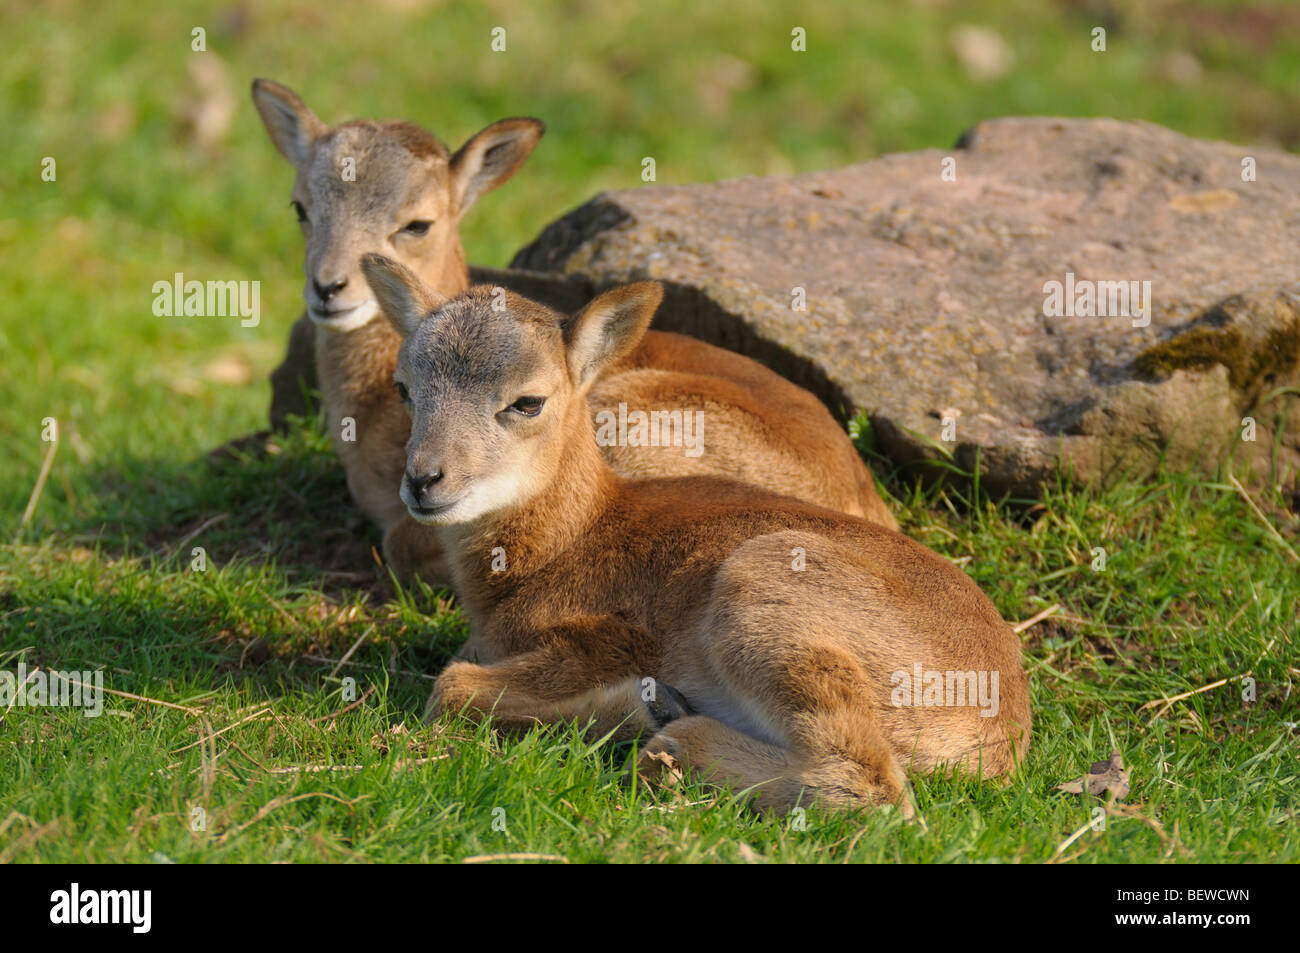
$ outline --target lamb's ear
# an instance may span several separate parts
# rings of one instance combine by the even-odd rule
[[[428,287],[409,269],[400,263],[376,254],[368,254],[362,258],[361,267],[382,311],[403,338],[410,335],[428,315],[442,306],[448,299]]]
[[[567,362],[571,379],[579,390],[586,390],[600,373],[635,347],[646,331],[663,297],[663,287],[659,282],[645,281],[614,288],[600,295],[564,323],[564,335]]]
[[[465,213],[481,195],[505,183],[518,169],[531,153],[544,133],[545,125],[539,120],[531,118],[510,118],[495,122],[478,133],[463,145],[451,159],[451,184],[457,215]]]
[[[312,111],[299,96],[287,87],[269,80],[258,78],[252,83],[252,94],[255,105],[273,142],[282,155],[296,167],[300,167],[309,158],[312,146],[316,140],[328,127]]]

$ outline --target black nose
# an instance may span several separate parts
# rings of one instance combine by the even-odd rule
[[[347,285],[347,278],[342,278],[326,286],[313,279],[313,286],[322,303],[327,302]]]
[[[422,496],[424,492],[428,490],[441,480],[443,476],[443,471],[439,468],[418,477],[413,475],[409,471],[405,474],[409,485],[413,488],[417,497]]]

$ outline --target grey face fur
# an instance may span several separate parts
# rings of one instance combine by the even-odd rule
[[[313,320],[344,330],[364,324],[379,312],[358,267],[362,254],[382,252],[416,264],[459,255],[458,214],[450,206],[448,152],[437,140],[395,135],[393,129],[362,121],[339,126],[317,139],[309,159],[300,167],[292,197],[303,212],[302,226],[306,244],[304,297]]]
[[[521,505],[550,485],[570,440],[594,440],[586,395],[599,374],[640,341],[663,294],[658,283],[646,282],[607,291],[570,318],[515,294],[479,286],[449,301],[432,292],[401,264],[370,254],[361,267],[383,311],[404,337],[394,381],[412,420],[406,471],[399,494],[413,518],[426,523],[462,524]]]
[[[544,131],[544,125],[535,119],[505,119],[486,127],[453,155],[439,139],[411,123],[358,120],[328,128],[290,89],[263,79],[253,84],[253,98],[274,144],[298,171],[292,194],[292,207],[300,216],[306,244],[304,296],[312,321],[330,330],[349,331],[365,325],[380,313],[359,269],[360,257],[373,252],[403,263],[432,286],[458,290],[465,285],[467,268],[458,230],[459,220],[479,195],[507,181],[529,155]]]
[[[414,518],[434,523],[463,523],[525,501],[548,468],[560,430],[553,423],[567,412],[573,391],[567,372],[559,316],[511,293],[499,298],[491,289],[477,288],[451,301],[425,319],[403,342],[395,379],[405,392],[405,402],[412,419],[407,468],[400,495]],[[494,310],[493,303],[504,303],[505,310]]]

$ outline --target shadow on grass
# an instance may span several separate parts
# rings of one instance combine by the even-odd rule
[[[417,718],[422,715],[434,674],[444,666],[452,651],[446,631],[435,631],[432,638],[401,624],[378,625],[363,615],[341,623],[326,617],[292,632],[294,620],[242,601],[249,588],[263,584],[257,574],[229,585],[210,586],[207,581],[177,584],[176,575],[129,576],[110,567],[98,573],[96,590],[78,599],[68,597],[78,580],[50,579],[3,594],[0,609],[8,623],[0,637],[0,669],[13,669],[21,659],[27,670],[103,671],[106,688],[178,704],[198,703],[205,695],[235,691],[254,703],[292,694],[317,697],[322,714],[346,704],[341,693],[346,676],[355,679],[350,700],[378,693],[391,707]],[[356,645],[365,630],[371,630],[365,645]]]
[[[91,513],[74,532],[78,542],[93,542],[101,549],[121,558],[151,555],[161,563],[187,564],[194,558],[193,547],[202,547],[208,560],[221,566],[238,560],[253,566],[275,565],[293,581],[317,581],[327,594],[359,589],[379,599],[389,599],[396,593],[379,556],[381,533],[359,512],[349,496],[344,475],[331,448],[320,434],[297,426],[285,435],[254,434],[231,442],[198,459],[173,464],[159,461],[129,461],[91,473],[96,492]]]
[[[385,681],[398,693],[402,710],[421,715],[432,676],[444,666],[464,636],[464,619],[451,609],[449,594],[418,583],[396,584],[379,558],[380,534],[355,508],[333,451],[319,430],[298,420],[286,435],[252,435],[189,461],[118,460],[88,473],[92,494],[80,496],[81,514],[40,535],[31,528],[13,548],[14,560],[0,595],[0,658],[23,649],[28,667],[99,668],[125,675],[125,690],[146,694],[159,685],[170,699],[186,686],[200,692],[233,685],[256,695],[297,690],[332,692],[348,674],[357,679],[360,693]]]

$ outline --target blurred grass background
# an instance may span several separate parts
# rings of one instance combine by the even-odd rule
[[[828,822],[802,837],[723,800],[720,810],[646,814],[619,780],[617,759],[557,735],[504,746],[481,734],[457,738],[464,755],[406,775],[392,769],[388,725],[408,726],[424,750],[438,741],[417,725],[428,677],[464,636],[463,619],[440,594],[419,588],[390,599],[366,552],[377,539],[348,506],[342,478],[318,429],[291,434],[280,455],[209,468],[205,451],[266,424],[267,379],[301,306],[301,237],[288,203],[293,172],[270,144],[247,95],[251,78],[264,75],[294,87],[323,119],[406,118],[429,128],[453,147],[503,115],[537,115],[548,134],[516,179],[481,200],[462,225],[471,261],[501,266],[550,221],[602,189],[640,186],[641,157],[654,155],[661,184],[812,170],[920,147],[947,147],[979,120],[1010,114],[1104,116],[1160,122],[1186,134],[1295,149],[1300,145],[1300,4],[1279,0],[830,0],[796,8],[771,0],[641,5],[577,0],[467,4],[397,0],[364,3],[0,2],[0,128],[0,254],[6,280],[0,311],[0,664],[106,668],[111,687],[203,706],[218,727],[270,705],[276,718],[232,731],[249,757],[226,748],[212,788],[187,715],[132,702],[98,725],[68,711],[13,710],[0,731],[0,859],[454,859],[489,848],[484,818],[495,803],[530,818],[507,839],[512,848],[625,859],[745,859],[744,841],[771,859],[1050,859],[1090,807],[1051,791],[1118,744],[1132,763],[1140,815],[1070,849],[1087,860],[1296,859],[1295,633],[1300,575],[1229,486],[1181,476],[1097,494],[1057,490],[1029,513],[919,490],[885,473],[906,532],[960,562],[1012,621],[1058,604],[1064,611],[1025,634],[1037,724],[1029,769],[1011,790],[933,779],[919,784],[931,835],[885,816]],[[151,285],[180,271],[188,278],[261,281],[261,325],[244,329],[236,318],[155,318]],[[229,835],[290,781],[263,764],[314,761],[370,764],[364,776],[306,778],[324,800],[299,802],[242,835]],[[370,627],[354,660],[378,692],[333,735],[338,659]],[[1158,719],[1142,704],[1250,670],[1261,682],[1259,705],[1243,706],[1236,685],[1194,696]],[[56,416],[63,441],[30,526],[17,528],[45,452],[41,419]],[[213,835],[194,836],[186,820],[195,802],[212,808]],[[1101,542],[1114,554],[1116,572],[1088,572],[1089,547]],[[207,574],[187,569],[194,533],[211,549]],[[335,795],[370,799],[344,817],[322,809]],[[493,27],[506,28],[506,52],[490,51]],[[791,51],[793,27],[807,30],[807,52]],[[41,181],[43,158],[56,159],[57,181]],[[1106,29],[1106,53],[1091,50],[1094,28]],[[205,29],[207,53],[190,49],[197,27]]]

